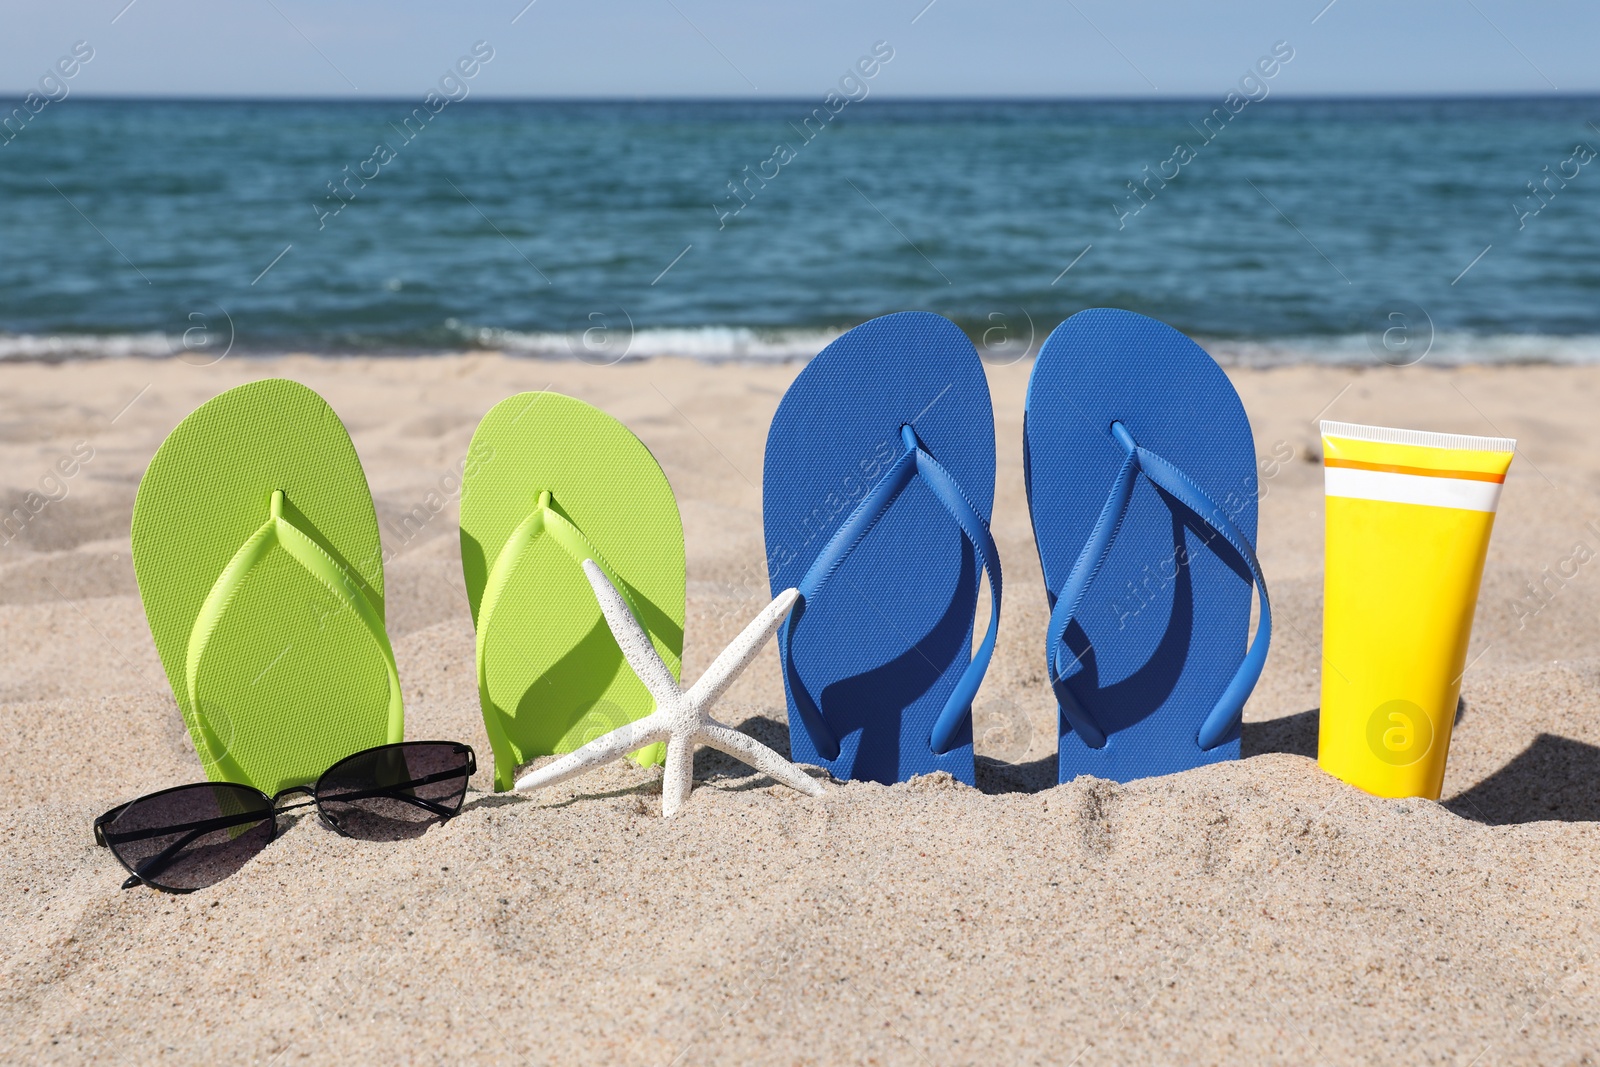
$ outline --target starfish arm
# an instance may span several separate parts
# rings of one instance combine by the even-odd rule
[[[665,739],[668,735],[663,719],[657,712],[645,718],[625,725],[604,735],[568,754],[519,778],[515,784],[515,790],[522,791],[548,787],[614,760],[646,746]]]
[[[632,613],[621,596],[600,568],[591,560],[585,560],[582,565],[610,629],[631,668],[655,699],[658,708],[666,705],[679,695],[678,683],[657,653],[647,633]]]
[[[725,649],[688,692],[687,699],[696,708],[709,708],[745,669],[780,627],[799,597],[798,589],[791,588],[780,593]]]
[[[665,769],[663,780],[663,816],[667,818],[674,816],[688,799],[692,788],[694,744],[692,736],[678,735],[668,739]]]
[[[810,796],[821,796],[824,792],[822,785],[769,747],[754,739],[727,726],[709,722],[702,725],[696,739],[709,746],[729,754],[779,782]]]

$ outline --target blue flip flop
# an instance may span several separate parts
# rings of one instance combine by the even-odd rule
[[[1266,584],[1254,552],[1258,498],[1253,436],[1239,397],[1217,363],[1191,339],[1159,321],[1117,309],[1090,309],[1066,319],[1043,344],[1030,378],[1025,417],[1025,476],[1034,531],[1052,612],[1046,637],[1047,671],[1060,708],[1059,782],[1085,774],[1122,782],[1238,758],[1241,710],[1260,675],[1270,644],[1271,618]],[[1260,592],[1260,625],[1248,645],[1252,586]]]
[[[971,341],[950,320],[927,312],[902,312],[871,320],[843,334],[814,358],[787,390],[768,432],[762,506],[772,594],[797,586],[802,595],[779,634],[793,760],[824,766],[837,778],[893,782],[940,769],[969,784],[974,781],[970,707],[993,652],[1001,606],[1001,564],[988,528],[996,477],[993,414],[985,373]],[[973,655],[972,640],[982,570],[988,572],[992,613],[983,643]]]

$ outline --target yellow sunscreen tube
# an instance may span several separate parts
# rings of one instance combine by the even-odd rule
[[[1380,797],[1439,797],[1481,579],[1500,492],[1514,452],[1514,440],[1433,433],[1325,421],[1320,424],[1325,461],[1326,525],[1322,674],[1318,761],[1324,771]]]

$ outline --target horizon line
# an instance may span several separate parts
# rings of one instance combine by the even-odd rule
[[[1512,100],[1573,100],[1600,97],[1600,89],[1577,90],[1431,91],[1375,93],[1351,92],[1315,93],[1274,92],[1270,98],[1306,103],[1495,101]],[[375,94],[352,95],[121,93],[79,93],[76,99],[105,103],[398,104],[417,102],[418,96]],[[1184,93],[1132,96],[1113,95],[1027,94],[907,95],[882,93],[866,98],[901,104],[1050,104],[1067,103],[1142,104],[1204,102],[1216,100],[1216,94]],[[747,105],[816,103],[813,96],[653,95],[486,95],[469,97],[452,103],[523,104],[704,104]],[[14,94],[8,90],[0,90],[0,103]],[[31,88],[14,95],[24,96]]]

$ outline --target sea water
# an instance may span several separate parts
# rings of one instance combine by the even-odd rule
[[[1276,96],[1233,110],[1237,101],[897,101],[871,97],[834,112],[819,99],[748,102],[481,102],[477,98],[433,111],[420,100],[341,102],[64,100],[0,137],[0,358],[127,353],[161,356],[214,352],[221,334],[239,351],[424,353],[484,348],[601,360],[667,352],[706,358],[805,358],[849,325],[889,311],[921,307],[954,317],[992,359],[1022,358],[1064,317],[1092,305],[1133,308],[1201,337],[1226,360],[1600,360],[1600,98],[1291,101]]]

